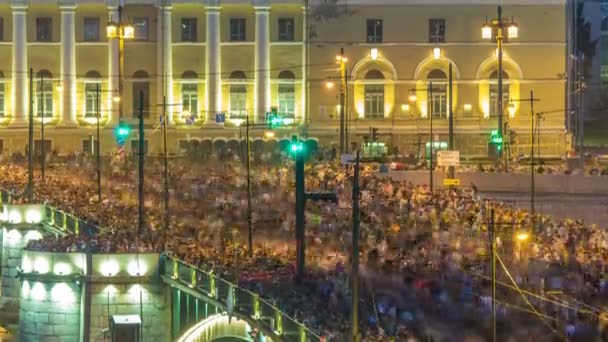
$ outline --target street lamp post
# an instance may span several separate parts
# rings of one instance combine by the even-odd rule
[[[119,66],[118,70],[119,96],[123,98],[123,81],[122,76],[124,72],[124,40],[134,39],[134,27],[129,24],[124,24],[122,20],[122,6],[118,6],[118,22],[110,21],[107,25],[107,39],[118,39],[119,45]],[[119,109],[119,120],[123,118],[123,104],[121,101],[118,105]]]
[[[513,21],[509,22],[504,20],[502,16],[502,6],[498,6],[498,18],[492,19],[490,23],[486,22],[482,27],[482,38],[490,41],[493,37],[493,31],[496,30],[495,38],[497,45],[498,72],[498,96],[497,100],[498,104],[498,131],[501,137],[503,137],[503,76],[503,51],[504,29],[507,28],[507,38],[518,38],[518,26]],[[502,157],[504,163],[503,152],[503,144],[502,142],[498,154],[499,161]]]
[[[347,143],[346,132],[346,126],[347,124],[345,116],[346,114],[346,98],[347,88],[346,65],[347,59],[344,55],[344,48],[340,48],[340,55],[336,56],[336,60],[339,65],[340,69],[340,106],[339,110],[340,114],[340,125],[339,132],[340,144],[339,148],[340,152],[340,155],[345,154],[347,150],[346,141]]]
[[[28,203],[32,203],[33,199],[34,186],[33,183],[33,146],[34,142],[33,135],[33,121],[34,117],[33,112],[33,70],[34,69],[30,68],[29,75],[29,87],[30,85],[29,94],[30,94],[29,99],[29,114],[28,137],[28,182],[27,189]]]
[[[100,84],[96,83],[96,132],[97,137],[96,138],[97,142],[96,155],[96,161],[97,183],[97,187],[98,203],[101,203],[101,153],[100,130]]]

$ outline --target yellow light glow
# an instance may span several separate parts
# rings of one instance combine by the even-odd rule
[[[32,288],[30,294],[31,292],[31,297],[35,300],[41,301],[45,299],[46,297],[46,290],[43,284],[39,282],[36,282]]]
[[[361,99],[362,100],[357,100],[356,103],[355,108],[359,119],[360,118],[364,118],[365,109],[365,105],[363,100]]]
[[[118,263],[114,260],[110,259],[101,264],[100,269],[102,275],[107,276],[114,276],[118,273],[119,269],[119,267]]]
[[[109,285],[104,288],[103,292],[110,295],[113,295],[119,292],[118,291],[113,285]]]
[[[516,111],[516,107],[514,103],[512,102],[510,103],[509,104],[507,109],[510,117],[510,118],[514,118],[515,116]]]
[[[123,34],[122,38],[127,39],[133,39],[135,35],[134,32],[134,27],[131,25],[127,25],[123,27]]]
[[[63,90],[63,88],[61,84],[59,84],[56,86],[56,90],[59,92],[62,92]]]
[[[50,268],[48,259],[44,257],[37,257],[34,263],[34,271],[35,273],[44,274],[48,273]]]
[[[26,221],[27,223],[36,224],[41,222],[42,220],[42,215],[40,211],[38,210],[31,209],[26,212]]]
[[[339,55],[336,56],[336,61],[339,62],[342,60],[342,57]]]
[[[410,110],[410,105],[408,104],[402,104],[401,106],[401,110],[404,112],[409,112]]]
[[[266,138],[274,138],[275,136],[275,132],[271,131],[266,131],[264,134]]]
[[[472,110],[472,105],[470,104],[464,104],[463,108],[465,112],[470,113]]]
[[[521,232],[517,234],[516,238],[520,241],[525,241],[529,239],[529,234],[525,232]]]
[[[482,28],[482,39],[491,39],[492,37],[492,27],[488,24],[484,24]]]
[[[72,273],[72,270],[70,265],[64,262],[59,262],[54,265],[54,269],[53,273],[57,275],[68,275]]]
[[[285,118],[284,117],[283,122],[285,125],[290,125],[294,123],[295,121],[295,119],[291,118]]]
[[[139,302],[140,300],[140,295],[142,299],[145,297],[146,291],[141,285],[137,284],[135,284],[129,289],[128,293],[131,300],[135,303]]]
[[[231,121],[235,126],[240,127],[244,122],[245,124],[245,120],[243,119],[230,119],[230,123]]]
[[[121,100],[120,96],[113,96],[112,99],[113,102],[117,103],[121,101]]]
[[[423,118],[427,118],[428,111],[427,107],[427,103],[423,102],[425,103],[419,103],[420,111],[422,119]]]
[[[182,111],[180,114],[180,118],[185,118],[190,117],[190,113],[191,115],[190,111],[186,110]]]
[[[329,89],[333,89],[335,85],[335,83],[331,81],[329,81],[325,83],[326,88]]]
[[[371,59],[375,61],[376,60],[378,59],[379,53],[378,48],[372,48],[370,51],[370,55]]]
[[[70,286],[65,283],[56,283],[51,290],[51,299],[56,302],[67,304],[74,303],[75,299],[74,293],[70,287]]]
[[[26,243],[32,240],[37,240],[42,239],[43,236],[42,235],[39,231],[33,230],[31,230],[26,234],[24,238],[26,242]]]
[[[412,102],[416,102],[417,98],[418,97],[414,94],[410,94],[412,95],[409,95],[409,101]]]
[[[140,276],[144,275],[147,271],[147,267],[146,263],[141,260],[137,261],[138,260],[131,260],[127,266],[127,272],[132,276]]]
[[[482,109],[484,118],[489,118],[490,111],[490,107],[489,100],[485,99],[487,100],[483,100],[482,105]]]
[[[117,36],[117,26],[115,23],[111,22],[107,24],[106,30],[107,38],[116,38]]]
[[[340,113],[341,109],[341,105],[337,104],[339,105],[336,105],[336,113]]]
[[[22,222],[22,217],[20,212],[16,210],[13,210],[9,213],[8,218],[8,222],[14,224],[18,224]]]
[[[508,34],[508,38],[512,39],[513,38],[518,38],[518,28],[517,24],[513,23],[511,23],[508,27],[508,31],[507,29]]]
[[[13,243],[19,241],[22,237],[21,233],[17,230],[15,229],[11,229],[6,236],[8,241]]]
[[[433,55],[434,59],[440,59],[441,57],[441,48],[437,47],[433,48]]]

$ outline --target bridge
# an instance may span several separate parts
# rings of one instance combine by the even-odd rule
[[[105,254],[83,251],[66,253],[26,250],[27,243],[47,235],[79,235],[93,238],[110,231],[45,204],[13,204],[14,195],[0,190],[2,209],[0,213],[1,240],[2,288],[0,303],[0,320],[12,320],[19,325],[17,334],[20,341],[40,341],[49,339],[63,341],[108,341],[121,336],[121,341],[250,341],[321,342],[322,338],[271,303],[258,295],[218,276],[165,254]]]

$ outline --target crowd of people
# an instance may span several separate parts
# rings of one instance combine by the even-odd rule
[[[360,327],[364,341],[409,341],[432,336],[441,341],[485,340],[491,333],[488,318],[491,308],[490,254],[489,242],[493,233],[496,238],[498,292],[496,305],[501,340],[517,341],[578,339],[585,340],[600,333],[598,327],[608,292],[604,271],[608,256],[608,231],[573,220],[558,221],[541,215],[532,218],[528,212],[503,203],[490,203],[478,199],[472,189],[434,189],[392,179],[363,166],[360,181],[361,228],[360,233]],[[229,153],[203,163],[196,163],[186,159],[172,159],[170,165],[169,196],[169,223],[164,220],[164,192],[161,161],[149,161],[145,169],[144,226],[139,231],[137,217],[137,169],[130,160],[112,159],[103,164],[102,199],[97,198],[95,166],[85,157],[71,157],[61,163],[52,163],[44,180],[36,172],[34,197],[110,230],[96,237],[45,238],[30,242],[29,249],[56,251],[127,252],[164,252],[246,287],[273,301],[283,310],[330,341],[348,341],[351,293],[352,227],[352,167],[310,161],[306,168],[306,191],[332,191],[338,196],[338,203],[307,201],[306,213],[307,274],[301,283],[294,283],[295,257],[294,177],[289,159],[276,156],[260,156],[251,167],[252,200],[253,256],[247,254],[248,227],[247,182],[246,169],[236,156]],[[0,164],[0,187],[18,192],[26,188],[27,168],[17,162]],[[520,295],[523,290],[537,295]]]

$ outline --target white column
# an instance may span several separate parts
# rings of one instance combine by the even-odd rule
[[[303,125],[306,122],[308,114],[308,81],[308,42],[309,38],[308,34],[308,9],[305,5],[303,8],[302,33],[302,44],[302,85],[301,98],[302,110],[301,119]],[[308,1],[306,3],[308,6]]]
[[[269,111],[271,98],[270,95],[270,67],[269,34],[269,17],[270,7],[264,6],[255,7],[256,24],[255,29],[256,44],[255,47],[255,80],[254,84],[255,100],[255,116],[256,122],[263,122],[265,119],[265,113]]]
[[[172,57],[172,34],[171,25],[172,15],[172,6],[161,6],[158,15],[158,36],[161,43],[157,45],[160,51],[157,55],[158,57],[158,95],[158,102],[161,103],[165,95],[167,104],[174,104],[173,92]],[[173,123],[173,112],[176,108],[173,106],[167,106],[166,111],[168,115],[169,123]]]
[[[207,124],[215,124],[215,114],[222,110],[221,77],[220,39],[220,7],[206,7],[206,83],[205,87]]]
[[[23,125],[27,122],[28,102],[28,85],[27,50],[27,27],[26,23],[27,19],[26,15],[27,5],[15,5],[10,8],[12,8],[12,17],[13,21],[12,28],[12,40],[13,42],[12,55],[12,119],[11,124],[16,126]]]
[[[107,98],[107,107],[109,111],[108,116],[108,121],[107,125],[116,125],[119,121],[119,102],[114,102],[113,98],[116,96],[120,96],[119,91],[119,44],[118,39],[108,39],[108,85],[106,90],[105,90]],[[118,9],[115,5],[108,8],[109,21],[118,22]]]
[[[76,126],[76,66],[75,43],[75,5],[63,5],[60,7],[61,11],[61,56],[60,81],[62,86],[61,103],[61,108],[59,125],[64,126]]]

